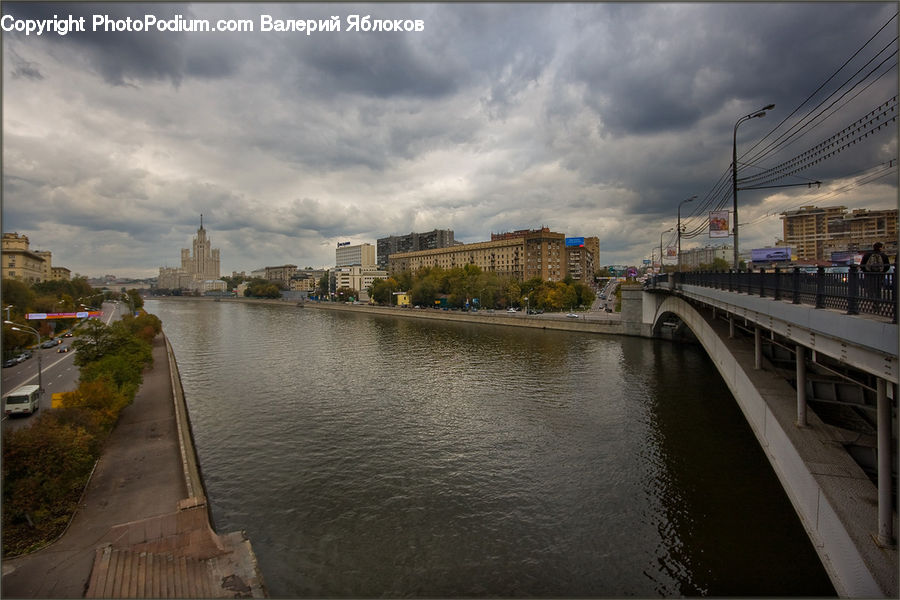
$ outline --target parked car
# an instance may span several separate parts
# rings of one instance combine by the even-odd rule
[[[23,361],[31,358],[32,356],[32,352],[27,350],[18,356],[19,362],[23,362]]]
[[[2,366],[4,368],[12,367],[18,364],[19,364],[18,357],[14,357],[3,361]]]
[[[42,343],[40,347],[43,348],[51,348],[57,345],[57,341],[52,339],[46,341]]]

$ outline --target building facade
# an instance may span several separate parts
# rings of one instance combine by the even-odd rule
[[[397,253],[405,253],[451,247],[455,244],[453,230],[435,230],[425,233],[412,233],[402,236],[390,236],[376,240],[377,250],[377,264],[380,269],[385,270],[389,268],[389,255]]]
[[[337,267],[332,271],[332,292],[336,292],[339,288],[349,288],[358,292],[358,300],[366,302],[370,299],[368,289],[375,280],[388,278],[388,274],[386,271],[378,270],[375,265],[353,265],[349,266]]]
[[[181,267],[160,267],[157,286],[162,289],[187,289],[202,291],[207,286],[204,281],[220,280],[220,253],[219,249],[212,248],[211,242],[203,226],[201,214],[200,225],[197,234],[193,239],[192,249],[181,249]]]
[[[492,235],[492,241],[457,245],[447,248],[392,254],[389,259],[389,272],[396,273],[408,270],[413,272],[428,267],[454,268],[472,264],[484,270],[523,281],[535,277],[551,281],[560,281],[565,278],[567,267],[565,248],[565,234],[551,232],[545,227],[538,230],[521,230],[516,232]]]
[[[338,267],[358,265],[361,266],[374,267],[376,264],[375,248],[372,244],[366,243],[355,245],[350,245],[347,243],[339,243],[335,253],[335,265]]]
[[[876,210],[858,209],[848,213],[845,206],[826,207],[806,206],[796,210],[782,213],[783,227],[783,239],[778,241],[777,246],[789,246],[794,249],[793,255],[796,260],[807,263],[829,263],[832,253],[851,251],[864,251],[870,249],[875,242],[882,242],[885,246],[885,251],[890,255],[897,253],[898,217],[898,210]]]
[[[711,265],[717,257],[731,264],[733,260],[733,246],[723,245],[721,246],[709,246],[702,248],[695,248],[687,250],[682,250],[681,257],[681,265],[683,270],[694,270],[698,269],[703,265]]]
[[[2,233],[2,244],[0,248],[2,255],[2,263],[0,263],[0,270],[3,278],[17,279],[29,283],[34,283],[56,279],[70,279],[70,270],[63,267],[53,268],[52,263],[52,255],[51,251],[31,250],[27,235],[14,233]]]

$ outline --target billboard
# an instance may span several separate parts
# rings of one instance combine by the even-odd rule
[[[98,318],[102,315],[100,311],[80,311],[82,312],[58,313],[28,313],[25,315],[27,320],[65,319],[72,319],[77,318],[81,319],[86,318]]]
[[[584,237],[574,237],[568,238],[568,236],[565,240],[565,247],[584,247]]]
[[[709,214],[709,238],[722,238],[729,237],[729,211],[711,211]]]
[[[861,263],[862,253],[857,251],[843,251],[839,252],[832,252],[830,258],[833,266],[846,266],[854,264],[858,265]]]
[[[672,246],[668,246],[666,249],[665,256],[668,257],[677,257],[677,248]]]
[[[751,261],[755,263],[791,261],[791,247],[776,247],[774,248],[751,249]]]

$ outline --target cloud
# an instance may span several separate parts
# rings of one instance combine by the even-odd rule
[[[740,153],[775,142],[777,149],[745,169],[769,168],[813,146],[897,93],[896,59],[869,73],[884,55],[896,50],[895,21],[839,73],[840,68],[897,10],[891,3],[671,4],[334,4],[4,3],[3,12],[19,18],[96,15],[199,19],[327,19],[351,15],[424,20],[425,32],[237,33],[112,32],[41,36],[4,33],[3,228],[23,232],[54,252],[54,261],[80,272],[154,275],[159,266],[177,264],[203,216],[209,235],[222,251],[223,272],[255,269],[266,264],[328,265],[333,262],[335,241],[371,242],[388,235],[451,227],[460,241],[483,241],[494,232],[546,225],[557,232],[601,237],[601,263],[636,263],[659,243],[659,232],[673,226],[678,202],[696,194],[684,217],[695,226],[716,203],[731,202],[715,186],[729,171],[734,123],[743,115],[773,101],[777,109],[739,126]],[[780,219],[764,215],[780,202],[822,201],[858,208],[896,202],[896,178],[835,193],[854,174],[897,157],[896,130],[883,130],[840,157],[801,174],[827,182],[829,191],[794,189],[740,193],[742,217],[758,221],[742,239],[747,245],[780,236]],[[803,137],[780,148],[779,135],[828,106]]]

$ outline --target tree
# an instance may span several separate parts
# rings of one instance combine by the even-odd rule
[[[31,310],[36,294],[28,285],[21,281],[16,279],[2,279],[3,306],[12,305],[13,308],[11,312],[17,315],[23,315]],[[4,313],[4,320],[6,316]]]

